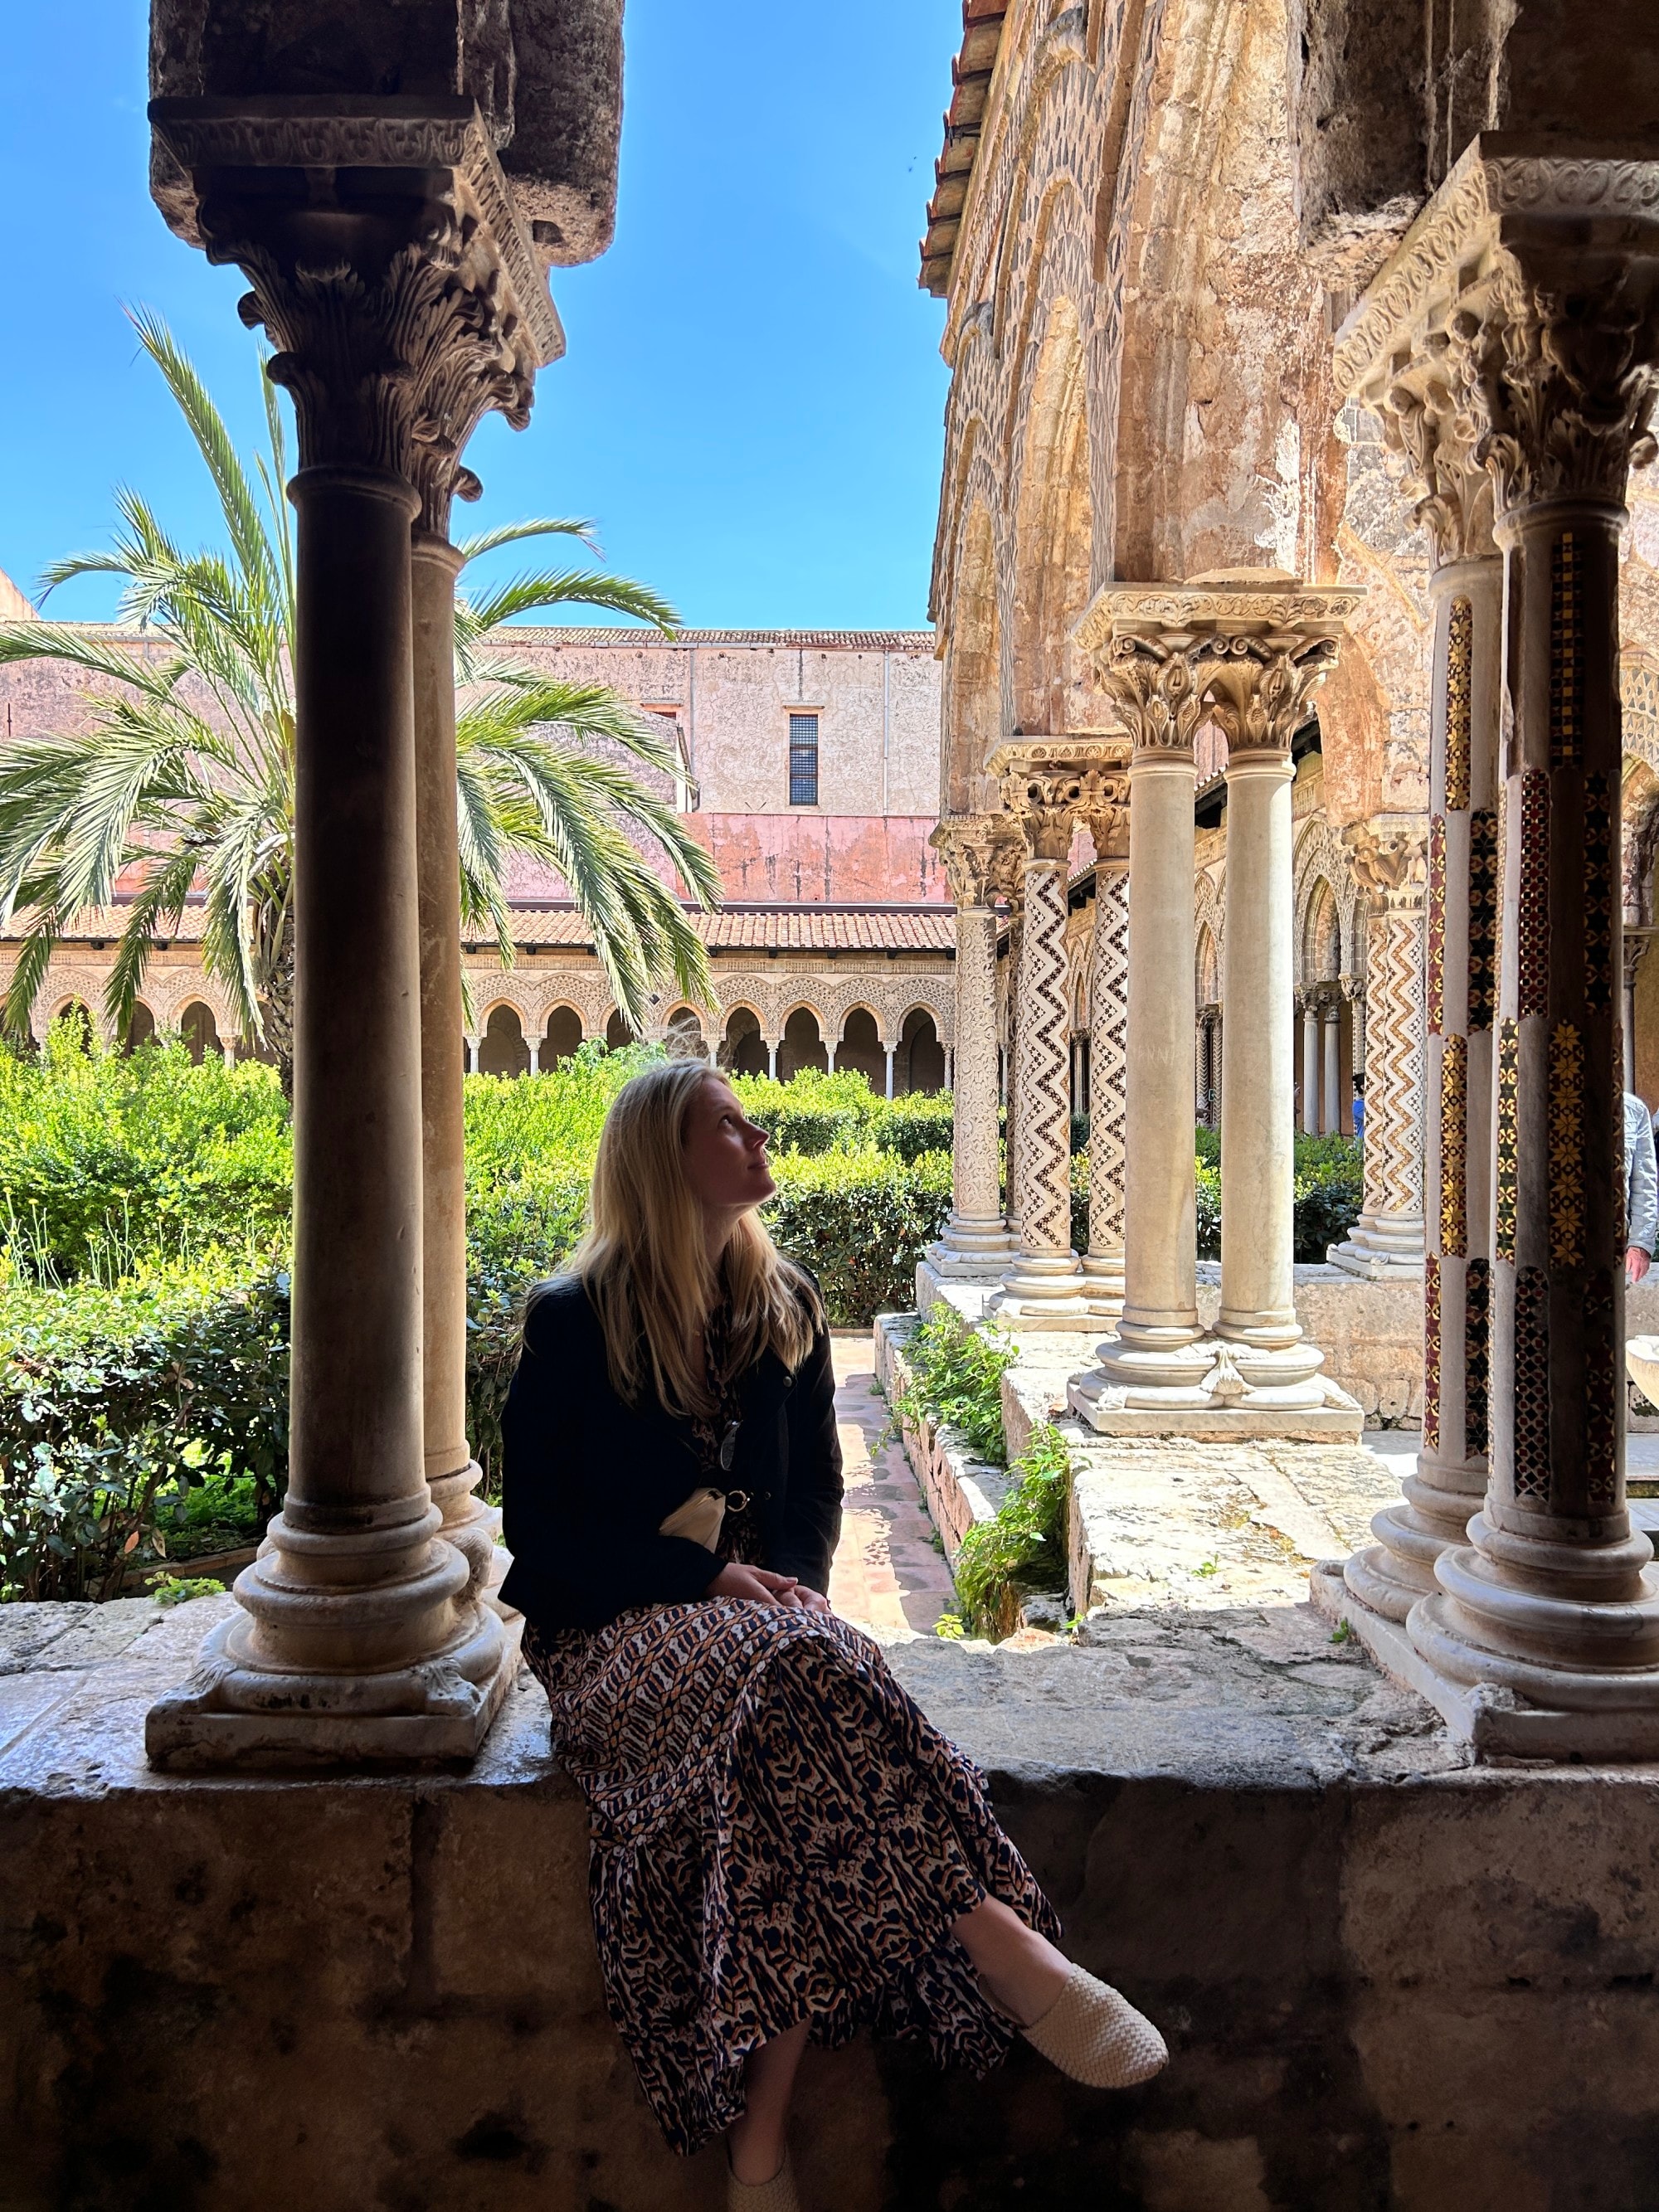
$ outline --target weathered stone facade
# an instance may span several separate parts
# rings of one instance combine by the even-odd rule
[[[749,1073],[836,1064],[862,1071],[878,1090],[939,1089],[954,1046],[954,924],[940,860],[928,842],[939,805],[939,673],[931,633],[686,631],[669,641],[637,628],[520,628],[506,641],[515,659],[563,682],[608,684],[671,726],[682,770],[672,795],[720,866],[726,905],[698,923],[709,945],[718,1004],[710,1009],[662,1004],[652,1033],[702,1041]],[[508,1076],[550,1066],[586,1038],[621,1036],[614,998],[586,930],[557,878],[523,866],[512,877],[515,963],[505,970],[492,943],[465,941],[462,963],[471,1004],[470,1063],[477,1071]],[[199,960],[200,913],[192,907],[146,970],[137,1030],[184,1030],[193,1050],[241,1050],[229,997]],[[122,915],[89,913],[54,956],[37,1009],[36,1031],[70,1005],[83,1005],[103,1030],[102,1000]],[[37,661],[0,671],[0,720],[9,738],[73,725],[84,679],[58,665]],[[790,804],[790,717],[805,713],[817,718],[817,799]],[[137,635],[111,629],[106,635],[133,653],[148,649]],[[0,988],[12,956],[0,939]]]

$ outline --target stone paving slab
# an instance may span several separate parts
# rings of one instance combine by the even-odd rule
[[[917,1482],[901,1444],[878,1442],[889,1424],[888,1403],[877,1391],[870,1335],[863,1331],[836,1334],[832,1341],[838,1427],[846,1486],[841,1539],[833,1565],[830,1595],[841,1616],[879,1633],[931,1635],[940,1615],[956,1605],[951,1578]]]

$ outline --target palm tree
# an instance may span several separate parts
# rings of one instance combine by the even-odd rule
[[[122,526],[110,551],[70,556],[46,571],[46,591],[83,574],[121,577],[120,615],[151,647],[135,655],[69,626],[29,621],[0,627],[0,665],[50,657],[94,678],[85,729],[22,740],[0,752],[0,927],[24,914],[27,928],[1,1019],[12,1036],[25,1036],[53,947],[83,908],[112,906],[124,871],[136,878],[105,997],[111,1022],[125,1035],[155,939],[174,931],[192,890],[204,896],[203,962],[228,988],[246,1037],[267,1044],[291,1084],[293,958],[295,569],[283,428],[275,389],[261,376],[270,442],[250,477],[205,387],[161,319],[141,311],[133,325],[179,407],[217,491],[231,550],[184,554],[136,492],[117,493]],[[643,620],[672,635],[675,611],[647,586],[586,568],[538,570],[457,604],[458,776],[463,927],[494,934],[505,965],[514,957],[506,870],[515,854],[550,865],[568,884],[630,1027],[643,1030],[654,985],[706,1003],[712,996],[706,951],[683,905],[650,863],[653,846],[705,908],[719,897],[719,872],[672,806],[641,781],[637,766],[674,774],[676,758],[648,719],[609,687],[551,682],[501,651],[498,627],[517,614],[574,604]],[[592,544],[586,523],[538,519],[464,540],[463,565],[506,545],[553,536]]]

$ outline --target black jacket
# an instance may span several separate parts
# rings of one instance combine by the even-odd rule
[[[748,1491],[757,1498],[765,1565],[825,1592],[839,1528],[842,1484],[829,1334],[821,1330],[794,1376],[769,1352],[739,1385],[740,1423],[732,1468],[724,1478],[703,1470],[688,1424],[668,1416],[653,1395],[638,1407],[628,1406],[610,1385],[601,1325],[579,1280],[562,1278],[536,1297],[526,1320],[523,1347],[503,1414],[503,1531],[514,1559],[501,1595],[537,1628],[599,1627],[631,1606],[699,1599],[721,1564],[697,1543],[658,1534],[660,1522],[702,1484]]]

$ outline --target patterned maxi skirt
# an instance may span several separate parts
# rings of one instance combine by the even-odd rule
[[[805,2018],[813,2041],[833,2048],[862,2030],[926,2037],[936,2062],[987,2072],[1007,2053],[1013,2029],[984,1999],[968,1956],[950,1932],[953,1918],[994,1895],[1053,1939],[1058,1919],[1018,1851],[996,1824],[978,1770],[930,1724],[896,1681],[872,1639],[833,1616],[723,1599],[632,1608],[598,1632],[526,1632],[525,1655],[551,1702],[553,1744],[586,1798],[591,1824],[590,1900],[607,2003],[668,2143],[688,2154],[742,2114],[746,2054]]]

